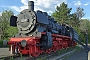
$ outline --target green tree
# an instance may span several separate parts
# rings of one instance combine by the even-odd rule
[[[79,22],[78,21],[77,15],[74,13],[72,13],[70,17],[70,21],[68,21],[71,26],[72,24],[72,27],[76,27]]]
[[[80,25],[79,29],[83,32],[86,32],[86,29],[90,29],[90,21],[86,19],[82,19],[81,21],[80,19]]]
[[[85,34],[88,33],[88,40],[90,44],[90,32],[89,34],[90,30],[90,21],[86,19],[82,19],[81,21],[80,19],[80,27],[79,28],[82,33],[81,32],[80,36],[82,39],[84,43],[86,39],[85,38]]]
[[[1,21],[1,26],[0,27],[1,29],[0,29],[0,33],[1,33],[1,39],[5,39],[7,38],[10,37],[10,34],[13,34],[13,32],[15,32],[16,30],[14,31],[14,28],[11,29],[10,25],[9,24],[10,23],[10,17],[15,14],[11,10],[5,10],[5,11],[3,11],[2,15],[1,14],[0,21]],[[10,31],[10,29],[12,30]],[[16,28],[15,29],[16,29]],[[13,31],[13,32],[12,32]]]
[[[79,7],[76,8],[76,12],[74,12],[71,16],[71,18],[72,22],[71,22],[74,27],[79,27],[80,26],[80,22],[81,18],[85,15],[84,10],[83,8]]]
[[[2,27],[1,16],[0,17],[0,38],[1,40],[2,32]]]
[[[84,15],[85,15],[84,10],[83,8],[79,7],[78,8],[77,6],[76,11],[75,13],[79,21]]]
[[[64,3],[60,4],[61,5],[56,7],[56,11],[52,14],[52,17],[56,18],[54,19],[56,20],[61,23],[61,22],[64,23],[69,23],[66,21],[70,20],[70,13],[72,9],[73,8],[68,8],[68,5],[63,2]]]
[[[4,31],[6,35],[4,35],[4,39],[7,39],[15,35],[18,31],[17,27],[13,27],[8,24],[7,27],[8,27],[7,30]]]

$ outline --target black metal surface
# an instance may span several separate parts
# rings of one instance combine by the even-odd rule
[[[29,1],[28,4],[28,9],[32,11],[34,11],[34,2],[33,1]]]
[[[46,35],[42,36],[41,40],[41,44],[37,46],[40,46],[42,50],[43,49],[45,50],[51,48],[52,46],[52,37],[50,32],[47,32]]]
[[[73,35],[72,39],[75,40],[79,40],[79,37],[77,32],[73,29],[72,33]]]
[[[44,24],[48,24],[48,18],[45,14],[44,15],[42,11],[37,11],[36,14],[37,18],[37,22],[40,23]]]
[[[17,17],[15,16],[11,16],[10,19],[10,26],[15,26],[16,28],[17,25],[16,20],[17,22]]]

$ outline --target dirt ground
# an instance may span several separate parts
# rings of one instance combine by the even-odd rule
[[[0,59],[2,57],[11,56],[9,49],[10,48],[0,48]]]

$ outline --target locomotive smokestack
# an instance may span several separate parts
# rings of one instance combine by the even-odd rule
[[[33,1],[29,1],[28,4],[28,9],[32,10],[33,12],[34,10],[34,2]]]

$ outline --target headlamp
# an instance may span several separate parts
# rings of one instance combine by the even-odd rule
[[[27,44],[26,40],[22,40],[21,43],[22,47],[25,47]]]

